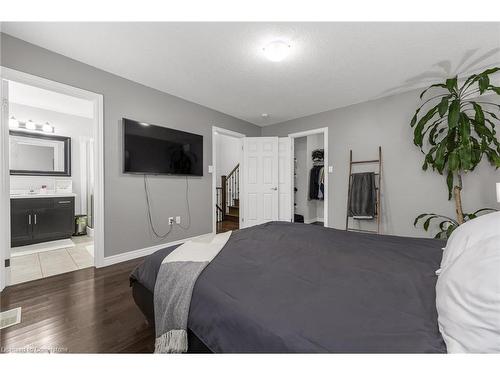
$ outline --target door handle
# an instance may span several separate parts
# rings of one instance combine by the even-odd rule
[[[29,214],[28,217],[28,224],[31,225],[31,214]]]
[[[68,201],[59,201],[58,203],[62,204],[66,203],[70,203],[72,201],[66,200]]]
[[[37,222],[37,214],[34,214],[34,223],[36,226]]]
[[[273,187],[273,188],[270,189],[276,191],[279,189],[277,187]]]

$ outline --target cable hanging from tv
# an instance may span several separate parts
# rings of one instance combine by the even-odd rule
[[[188,176],[185,176],[186,182],[185,194],[188,222],[187,226],[180,225],[174,222],[169,224],[169,230],[164,234],[160,234],[158,230],[155,228],[151,212],[150,198],[150,194],[149,187],[146,174],[144,174],[144,187],[146,199],[147,207],[147,213],[149,225],[152,232],[155,237],[159,239],[164,239],[168,237],[172,230],[174,224],[185,230],[190,229],[191,225],[191,217],[189,201],[189,183]]]

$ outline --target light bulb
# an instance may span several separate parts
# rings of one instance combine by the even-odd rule
[[[53,127],[47,122],[43,125],[42,130],[45,132],[53,132]]]
[[[291,47],[290,43],[281,40],[277,40],[270,43],[263,48],[263,52],[268,59],[274,62],[279,62],[286,58],[290,51]]]
[[[36,130],[36,125],[32,120],[28,120],[26,123],[26,129],[31,130]]]
[[[17,128],[19,126],[19,122],[17,120],[13,115],[9,120],[9,127],[12,128]]]

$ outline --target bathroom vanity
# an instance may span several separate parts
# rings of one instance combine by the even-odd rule
[[[14,247],[59,239],[70,238],[74,231],[74,218],[75,194],[20,194],[18,195],[11,195],[11,246]]]
[[[38,186],[33,185],[27,190],[11,190],[11,246],[14,247],[67,238],[71,237],[74,231],[75,199],[75,194],[53,188],[49,194],[46,186],[38,180]],[[40,178],[44,176],[64,178],[71,177],[71,138],[42,133],[10,130],[9,144],[10,148],[10,176],[17,178]]]

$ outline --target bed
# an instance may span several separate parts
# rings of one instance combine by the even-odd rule
[[[188,320],[189,352],[242,353],[445,353],[446,347],[438,328],[435,287],[437,278],[435,272],[440,266],[444,242],[439,240],[355,233],[299,223],[272,222],[233,232],[225,246],[197,279],[192,296]],[[132,272],[130,279],[134,300],[150,323],[154,325],[153,293],[157,274],[163,259],[177,247],[161,249],[149,256]]]

